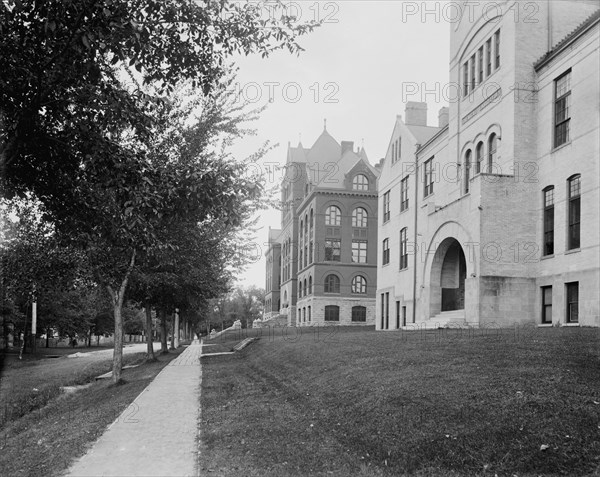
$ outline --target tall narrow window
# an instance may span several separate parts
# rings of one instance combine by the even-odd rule
[[[495,69],[498,69],[500,66],[500,30],[498,30],[495,34],[494,36],[495,40]]]
[[[566,283],[566,294],[567,302],[566,319],[567,323],[578,323],[578,305],[579,301],[578,282]]]
[[[433,186],[434,182],[433,173],[433,157],[424,163],[424,175],[423,173],[424,181],[424,198],[433,193]]]
[[[400,301],[396,301],[396,329],[400,329]]]
[[[470,64],[470,72],[471,86],[471,90],[475,89],[477,84],[476,81],[476,56],[474,53],[469,60]]]
[[[304,250],[304,260],[303,265],[305,268],[308,264],[308,245],[305,245]]]
[[[543,253],[545,256],[554,254],[554,186],[546,187],[543,192],[544,209],[543,218]]]
[[[568,180],[568,197],[569,201],[568,206],[568,250],[575,249],[580,247],[580,225],[581,205],[580,201],[581,191],[581,186],[580,175],[575,175]]]
[[[325,220],[325,224],[331,226],[341,226],[341,210],[336,206],[330,206],[326,209]]]
[[[552,286],[541,287],[542,295],[542,323],[546,324],[547,323],[552,323]]]
[[[308,293],[311,294],[312,294],[312,276],[309,276],[308,289]]]
[[[327,293],[340,293],[340,278],[333,274],[329,274],[325,279],[324,288],[324,292]]]
[[[308,306],[308,322],[311,322],[311,306]]]
[[[383,265],[385,265],[389,263],[390,258],[389,243],[389,238],[388,240],[387,238],[383,240]]]
[[[314,217],[313,211],[311,208],[310,215],[310,230],[311,236],[313,231]]]
[[[386,292],[385,295],[385,329],[389,329],[389,292]]]
[[[478,51],[478,81],[480,85],[483,81],[484,77],[484,50],[483,46],[481,46]]]
[[[363,207],[358,207],[353,210],[352,215],[352,226],[360,228],[366,228],[368,223],[368,213]]]
[[[483,160],[484,154],[484,146],[483,142],[479,142],[476,148],[476,173],[480,173],[481,171],[481,165]]]
[[[495,164],[497,157],[497,137],[495,133],[492,133],[489,138],[488,143],[488,162],[487,173],[493,173]]]
[[[401,145],[402,143],[401,138],[400,136],[397,140],[396,152],[397,154],[397,160],[400,160],[401,158],[401,151],[402,153]]]
[[[329,305],[325,306],[325,321],[339,321],[339,306],[332,305]]]
[[[492,72],[492,40],[491,38],[486,41],[486,76],[490,76]]]
[[[383,218],[384,222],[385,222],[389,221],[390,217],[390,191],[387,191],[383,196]]]
[[[469,71],[468,66],[468,61],[463,64],[463,96],[467,96],[469,93],[469,79],[468,75]]]
[[[395,146],[396,148],[395,142],[392,142],[392,155],[391,153],[392,159],[392,163],[393,165],[396,161]]]
[[[465,172],[464,170],[465,177],[464,192],[467,193],[469,192],[470,181],[471,163],[471,156],[472,154],[470,149],[466,152],[465,159]]]
[[[363,241],[353,240],[352,243],[352,263],[367,263],[367,242]]]
[[[408,189],[409,185],[408,181],[409,177],[407,176],[401,180],[401,199],[400,210],[403,211],[408,209],[409,203]]]
[[[407,229],[405,226],[400,232],[400,269],[406,269],[408,266],[408,256],[407,243],[408,245],[407,238]]]
[[[385,311],[385,294],[383,293],[381,293],[381,329],[384,329]]]
[[[403,326],[406,326],[407,310],[406,306],[402,306],[402,322]]]
[[[325,239],[325,261],[332,261],[341,262],[341,240],[337,239]]]
[[[309,263],[312,264],[313,262],[313,250],[314,246],[312,241],[311,240],[309,247]]]
[[[570,87],[571,69],[555,80],[555,93],[554,116],[554,147],[557,147],[570,141],[570,113],[571,91]]]
[[[369,182],[367,177],[363,174],[359,174],[354,177],[353,182],[353,190],[366,191],[368,190]]]

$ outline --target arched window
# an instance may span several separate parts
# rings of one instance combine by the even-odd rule
[[[329,206],[326,211],[325,220],[325,224],[331,226],[341,226],[341,210],[336,206]]]
[[[308,234],[308,230],[309,226],[308,221],[308,214],[305,215],[304,231],[305,235]]]
[[[357,174],[353,179],[353,184],[352,182],[353,188],[352,186],[353,190],[366,191],[368,190],[369,182],[367,177],[363,174]]]
[[[300,230],[299,237],[300,235],[300,240],[301,242],[303,238],[302,233],[303,235],[304,223],[304,222],[305,221],[301,220],[300,225]]]
[[[309,280],[308,285],[309,283],[308,293],[311,294],[312,294],[312,276],[309,276]]]
[[[495,133],[492,133],[489,138],[488,143],[488,168],[487,173],[493,173],[494,169],[494,165],[497,158],[497,137]]]
[[[469,192],[469,185],[471,169],[471,159],[472,153],[470,149],[466,152],[465,159],[465,166],[464,171],[465,177],[464,192],[467,193]]]
[[[362,276],[358,275],[353,278],[351,285],[351,289],[352,293],[357,294],[366,294],[367,292],[367,283],[366,279]]]
[[[324,288],[324,292],[327,293],[340,293],[340,281],[339,277],[333,274],[329,274],[325,279]]]
[[[484,154],[484,146],[483,142],[479,142],[476,148],[476,173],[480,173],[481,171],[481,164],[483,160]]]
[[[339,321],[339,306],[333,305],[329,305],[325,306],[325,321]]]
[[[303,284],[304,293],[305,297],[309,292],[309,289],[307,287],[307,281],[305,278]]]
[[[306,322],[306,310],[305,306],[302,310],[302,321],[305,322]]]
[[[366,228],[368,221],[368,213],[363,207],[358,207],[353,210],[352,215],[352,227],[359,227]]]
[[[287,303],[288,299],[287,289],[286,291],[285,289],[284,294],[284,303]]]

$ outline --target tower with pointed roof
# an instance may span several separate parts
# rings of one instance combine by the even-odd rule
[[[375,321],[377,218],[377,179],[380,172],[371,165],[364,147],[355,150],[352,141],[337,142],[327,130],[325,121],[323,131],[311,147],[305,149],[301,142],[295,147],[288,145],[285,173],[281,188],[281,226],[276,238],[271,238],[267,259],[266,320],[283,315],[290,326],[308,326],[321,324],[342,325],[373,325]],[[269,254],[275,254],[279,246],[281,260],[279,289],[269,279],[273,261]],[[278,295],[278,308],[274,305]]]

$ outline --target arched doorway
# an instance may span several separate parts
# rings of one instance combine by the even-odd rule
[[[466,261],[464,252],[460,244],[456,239],[449,237],[442,241],[437,248],[432,265],[430,279],[430,316],[434,316],[441,312],[465,309],[465,295]]]

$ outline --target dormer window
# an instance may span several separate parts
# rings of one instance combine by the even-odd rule
[[[354,177],[352,185],[353,190],[366,191],[368,190],[369,182],[367,177],[363,174],[359,174]]]

